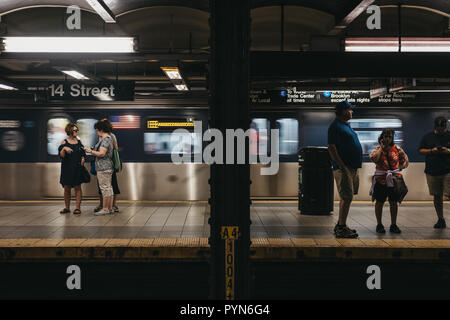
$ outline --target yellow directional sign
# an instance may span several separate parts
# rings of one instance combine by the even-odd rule
[[[154,129],[168,127],[194,127],[194,123],[192,122],[162,122],[155,120],[150,120],[148,121],[147,122],[147,128],[150,129]]]

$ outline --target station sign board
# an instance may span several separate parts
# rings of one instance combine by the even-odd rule
[[[393,104],[417,102],[418,97],[424,96],[417,93],[401,92],[387,93],[371,98],[371,90],[303,90],[296,87],[287,87],[289,88],[276,90],[258,89],[252,89],[250,92],[250,103],[255,104],[299,105],[322,104],[328,104],[332,105],[345,100],[352,104],[357,104],[357,105],[373,103],[380,104]]]
[[[54,82],[49,84],[47,88],[48,98],[50,101],[55,100],[86,101],[134,101],[134,89],[135,85],[134,81],[101,82],[79,82],[67,81],[65,82]]]

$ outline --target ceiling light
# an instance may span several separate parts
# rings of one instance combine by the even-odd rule
[[[113,101],[113,98],[110,96],[106,94],[102,93],[98,95],[97,94],[97,98],[102,101]]]
[[[63,73],[68,75],[79,80],[89,80],[89,78],[77,71],[73,70],[62,70]]]
[[[3,42],[4,52],[31,53],[41,52],[52,53],[130,53],[135,52],[134,47],[134,37],[4,37]]]
[[[184,84],[179,84],[181,85],[175,85],[176,89],[179,91],[188,91],[188,87]]]
[[[115,17],[114,15],[106,4],[101,0],[86,0],[89,4],[106,23],[115,23]]]
[[[179,71],[178,67],[162,67],[160,68],[164,71],[168,78],[172,80],[177,79],[182,79],[181,75]]]
[[[347,38],[345,41],[345,52],[399,52],[399,39],[391,37],[392,38]],[[450,38],[408,38],[401,38],[401,52],[450,52]]]
[[[0,83],[0,89],[7,90],[18,90],[17,88],[7,85],[3,84]]]

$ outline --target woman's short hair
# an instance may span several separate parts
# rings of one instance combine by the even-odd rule
[[[71,136],[73,134],[74,128],[77,128],[78,130],[78,126],[77,125],[73,123],[70,123],[66,125],[65,130],[66,134],[69,136]]]
[[[380,143],[382,139],[386,136],[391,136],[392,138],[392,140],[390,146],[393,146],[394,144],[394,142],[395,130],[394,130],[390,128],[385,128],[381,133],[378,139],[379,144]]]
[[[443,128],[447,127],[447,122],[448,122],[447,118],[443,117],[444,116],[440,116],[435,119],[435,128]]]
[[[108,133],[112,132],[112,125],[110,121],[106,119],[102,119],[102,120],[97,121],[94,126],[94,128],[100,131],[102,131],[106,133]]]

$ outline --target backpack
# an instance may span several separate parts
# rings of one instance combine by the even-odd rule
[[[114,147],[112,156],[114,171],[117,173],[121,171],[122,169],[122,162],[121,162],[118,150],[117,151]]]

